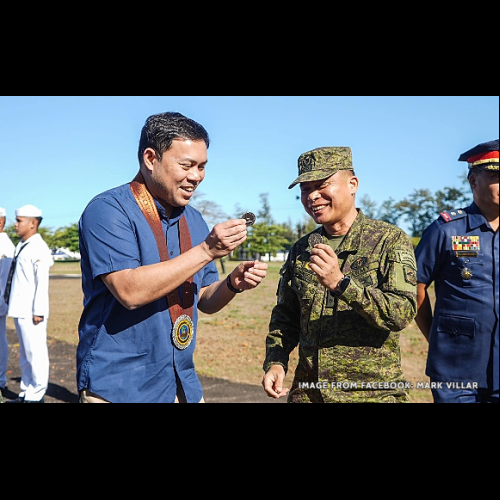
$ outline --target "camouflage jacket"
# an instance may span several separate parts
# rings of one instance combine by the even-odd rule
[[[336,252],[342,272],[351,278],[350,284],[340,298],[336,298],[320,284],[315,273],[309,269],[310,256],[309,235],[302,238],[292,247],[287,261],[283,267],[277,294],[277,304],[273,310],[266,345],[265,372],[274,364],[281,364],[287,371],[290,352],[299,344],[299,361],[288,402],[408,402],[408,393],[401,367],[399,333],[415,318],[417,311],[416,288],[416,263],[412,244],[408,236],[396,226],[366,217],[359,209],[357,218]],[[323,232],[322,227],[314,232]]]

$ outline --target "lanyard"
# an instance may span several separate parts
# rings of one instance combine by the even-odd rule
[[[194,330],[194,326],[192,321],[194,305],[194,290],[193,277],[191,276],[182,286],[182,298],[176,289],[166,295],[172,322],[174,326],[172,334],[174,343],[181,350],[186,349],[192,341]],[[142,174],[139,172],[130,185],[132,193],[142,212],[153,232],[156,241],[161,262],[169,261],[169,253],[160,218],[153,197],[146,187]],[[192,248],[191,237],[185,215],[182,215],[179,221],[180,248],[181,254]]]

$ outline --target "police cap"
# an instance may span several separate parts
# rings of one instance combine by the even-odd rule
[[[467,151],[461,155],[458,160],[461,161],[467,161],[469,165],[469,169],[473,168],[479,168],[483,170],[494,171],[499,171],[499,138],[488,142],[482,143]]]

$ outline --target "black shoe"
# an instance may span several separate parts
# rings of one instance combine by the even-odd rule
[[[13,400],[9,400],[5,401],[5,404],[14,403],[25,403],[24,398],[18,397],[17,398]]]
[[[44,403],[44,399],[42,396],[42,399],[38,401],[33,401],[24,399],[23,403]]]
[[[43,398],[39,401],[24,400],[26,399],[24,398],[19,397],[13,400],[5,401],[6,405],[8,403],[44,403],[44,398]]]

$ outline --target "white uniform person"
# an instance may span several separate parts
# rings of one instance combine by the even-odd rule
[[[16,400],[9,402],[24,403],[43,403],[48,384],[49,372],[49,361],[47,343],[47,322],[49,315],[49,270],[53,263],[52,255],[47,245],[38,233],[38,229],[42,220],[42,211],[30,204],[16,210],[16,220],[15,229],[21,240],[17,247],[9,276],[11,280],[11,287],[8,280],[4,297],[9,306],[8,316],[14,318],[16,329],[20,341],[21,392]]]
[[[6,322],[8,307],[3,297],[10,268],[14,255],[15,247],[8,236],[4,231],[6,220],[6,213],[5,209],[0,207],[0,391],[3,391],[7,382],[7,374],[6,376],[8,357],[8,343],[6,335]],[[2,393],[0,392],[0,403],[2,400]]]

